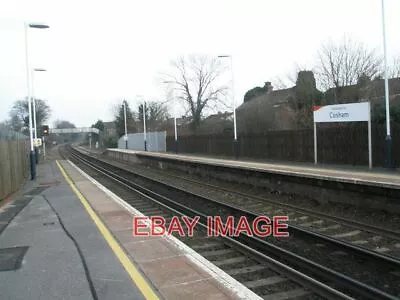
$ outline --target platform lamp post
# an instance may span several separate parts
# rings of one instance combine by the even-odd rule
[[[39,68],[34,68],[36,69],[32,69],[31,79],[32,81],[32,85],[31,90],[32,90],[33,116],[34,135],[35,145],[34,149],[35,153],[36,163],[37,165],[39,161],[38,148],[36,144],[37,138],[37,131],[36,112],[36,102],[34,90],[34,73],[37,72],[44,72],[47,70]]]
[[[392,140],[391,136],[390,117],[389,94],[388,78],[387,65],[387,56],[386,41],[385,18],[385,0],[381,0],[382,8],[382,23],[383,37],[384,59],[384,63],[385,85],[385,96],[386,118],[386,163],[388,168],[394,168],[393,154],[392,149]]]
[[[126,108],[126,101],[125,99],[123,103],[124,111],[124,123],[125,133],[124,137],[125,143],[125,148],[128,149],[128,140],[127,129],[127,125]]]
[[[29,124],[30,140],[30,162],[31,180],[34,180],[36,177],[36,162],[33,142],[33,138],[32,117],[32,109],[30,83],[30,73],[28,53],[28,28],[42,29],[46,29],[50,27],[44,24],[30,23],[24,23],[25,39],[25,44],[26,66],[27,85],[28,97]]]
[[[232,95],[233,115],[234,119],[234,133],[233,150],[233,154],[236,159],[237,159],[239,155],[238,152],[237,130],[236,115],[236,109],[234,84],[233,62],[232,56],[233,55],[219,55],[218,58],[229,58],[230,60],[230,64],[232,81],[231,85]]]
[[[174,112],[174,127],[175,145],[175,152],[176,154],[179,152],[178,149],[178,143],[177,126],[177,107],[175,97],[174,89],[172,89],[172,93]],[[163,83],[167,84],[172,83],[169,81],[164,81]]]
[[[147,102],[143,101],[143,118],[144,134],[144,150],[147,151],[147,144],[146,127],[146,103]]]

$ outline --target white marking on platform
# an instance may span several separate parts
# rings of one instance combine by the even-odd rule
[[[164,236],[167,240],[176,246],[180,250],[194,263],[199,267],[204,270],[212,277],[225,286],[229,290],[236,294],[240,299],[263,299],[257,295],[242,284],[236,280],[212,263],[204,258],[198,253],[173,236]],[[68,161],[79,173],[90,181],[106,194],[112,198],[117,203],[123,207],[133,215],[144,216],[141,212],[137,210],[127,203],[121,198],[101,184],[78,167],[72,162],[68,160]],[[150,227],[150,219],[146,224]]]

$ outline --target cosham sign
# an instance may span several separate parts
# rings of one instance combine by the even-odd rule
[[[372,149],[371,126],[371,116],[370,111],[371,111],[369,102],[363,102],[359,103],[341,104],[336,105],[320,106],[313,106],[314,124],[314,160],[316,165],[318,161],[317,144],[317,123],[336,122],[357,122],[364,121],[368,122],[368,141],[369,163],[369,168],[372,169]]]
[[[368,121],[370,114],[369,102],[361,102],[363,103],[340,104],[336,105],[320,106],[314,106],[313,109],[314,118],[314,122],[320,123],[325,122],[351,122]]]

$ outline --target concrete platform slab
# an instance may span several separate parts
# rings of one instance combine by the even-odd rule
[[[260,299],[258,296],[191,249],[171,236],[150,237],[142,236],[133,236],[133,215],[143,215],[138,211],[131,207],[127,203],[86,174],[70,162],[62,161],[61,165],[79,190],[102,219],[114,236],[133,260],[135,264],[152,283],[165,299]],[[108,203],[101,197],[96,197],[101,193],[108,196]],[[121,209],[120,211],[109,203],[116,203]],[[87,178],[86,183],[81,177]],[[89,181],[92,186],[88,185]]]
[[[42,188],[12,220],[8,220],[7,225],[0,236],[0,248],[28,247],[20,268],[16,270],[0,271],[0,299],[102,299],[146,299],[143,295],[119,261],[69,185],[63,178],[55,162],[48,161],[38,165],[38,180],[29,183],[30,189],[37,187]],[[7,205],[14,206],[13,201]],[[6,211],[7,207],[2,208]]]

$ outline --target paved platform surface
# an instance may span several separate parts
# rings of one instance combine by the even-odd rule
[[[34,181],[29,181],[23,189],[15,195],[13,201],[0,208],[0,221],[3,226],[0,238],[0,299],[4,300],[49,299],[145,299],[137,287],[133,284],[131,279],[112,251],[87,213],[79,200],[61,174],[55,162],[44,162],[38,166],[38,178]],[[90,277],[86,275],[83,260],[86,265]],[[79,251],[83,254],[84,261],[81,257]]]
[[[108,151],[130,154],[136,154],[156,158],[162,158],[185,162],[190,162],[235,168],[262,171],[266,172],[292,176],[305,177],[358,184],[366,184],[376,186],[380,186],[392,188],[400,188],[400,173],[396,171],[380,172],[376,171],[352,170],[348,168],[341,169],[317,166],[300,166],[296,164],[290,164],[253,162],[205,157],[192,155],[174,154],[158,152],[152,152],[138,151],[126,149],[108,149]]]
[[[127,205],[124,201],[101,185],[88,175],[77,170],[73,164],[63,161],[62,165],[74,183],[101,218],[116,239],[133,261],[159,292],[164,299],[262,299],[182,243],[173,237],[165,236],[133,236],[132,220],[133,215],[144,216],[137,210]]]
[[[14,196],[12,201],[0,207],[0,299],[152,299],[261,299],[252,292],[182,243],[172,237],[133,237],[132,216],[142,214],[68,161],[60,160],[48,160],[39,164],[37,180],[29,182]]]

